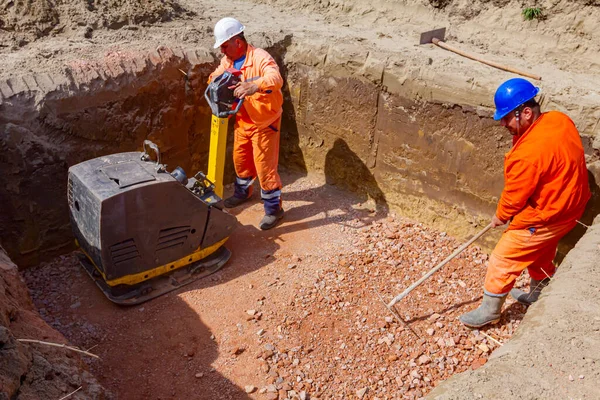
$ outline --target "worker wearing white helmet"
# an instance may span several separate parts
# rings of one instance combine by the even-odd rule
[[[243,32],[245,28],[245,26],[235,19],[230,17],[226,17],[218,21],[214,29],[215,42],[214,47],[216,49],[220,47],[224,43],[235,36]]]
[[[265,215],[258,226],[264,230],[273,228],[283,216],[284,211],[281,205],[281,180],[277,170],[278,164],[281,119],[283,100],[282,92],[283,80],[275,60],[264,50],[249,45],[244,36],[244,25],[234,18],[226,17],[217,22],[214,29],[215,41],[214,48],[219,48],[224,56],[219,66],[209,77],[209,82],[229,68],[234,68],[241,71],[242,81],[234,88],[234,96],[245,100],[235,118],[235,126],[233,158],[236,175],[234,194],[223,202],[226,208],[237,207],[251,198],[254,180],[258,178],[261,188],[261,198],[264,204]]]

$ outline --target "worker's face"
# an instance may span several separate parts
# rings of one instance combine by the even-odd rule
[[[533,121],[533,112],[531,108],[526,107],[519,112],[516,110],[512,111],[501,119],[501,126],[506,127],[512,135],[519,135],[524,133],[531,125]]]
[[[221,53],[227,57],[232,60],[237,60],[245,54],[246,49],[245,43],[240,39],[235,37],[223,43],[220,47]]]

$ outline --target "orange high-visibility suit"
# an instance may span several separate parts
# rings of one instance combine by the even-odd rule
[[[266,214],[273,214],[279,209],[282,183],[277,170],[279,153],[280,129],[283,100],[281,89],[284,84],[278,66],[269,53],[262,49],[256,48],[248,44],[245,61],[241,67],[242,81],[249,81],[257,85],[259,90],[255,94],[246,97],[240,110],[236,115],[235,125],[233,158],[236,174],[235,195],[241,197],[248,197],[251,193],[251,185],[257,176],[261,187],[261,196],[265,204]],[[219,66],[209,77],[209,81],[223,73],[227,69],[233,67],[234,62],[227,57],[223,57]]]
[[[527,268],[531,278],[540,281],[554,274],[555,268],[552,262],[556,253],[558,241],[572,229],[583,213],[590,194],[587,171],[582,143],[578,131],[570,118],[561,112],[544,112],[525,133],[514,138],[513,147],[505,156],[504,188],[497,207],[496,217],[502,221],[511,221],[491,255],[484,285],[485,293],[492,296],[502,296],[508,293],[523,270]]]

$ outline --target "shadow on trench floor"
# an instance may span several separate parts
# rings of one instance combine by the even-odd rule
[[[48,263],[27,270],[24,275],[41,316],[66,337],[72,344],[90,350],[100,356],[100,361],[90,361],[91,369],[102,383],[120,399],[164,399],[173,398],[216,399],[241,399],[256,396],[245,392],[246,385],[264,386],[264,374],[252,353],[244,351],[262,339],[256,333],[263,323],[259,316],[252,319],[246,311],[259,308],[256,302],[281,300],[279,295],[271,295],[272,285],[294,284],[293,279],[288,282],[277,277],[280,266],[286,269],[293,259],[324,253],[334,248],[338,251],[350,251],[351,243],[338,229],[350,220],[361,221],[357,226],[363,226],[385,216],[375,211],[375,203],[349,194],[323,182],[316,182],[310,178],[288,175],[283,180],[294,182],[284,188],[286,214],[282,224],[270,231],[262,231],[256,227],[263,214],[262,205],[258,199],[232,211],[239,219],[239,226],[226,245],[232,252],[232,258],[219,272],[154,300],[132,307],[120,307],[108,301],[79,266],[75,253],[61,256]]]

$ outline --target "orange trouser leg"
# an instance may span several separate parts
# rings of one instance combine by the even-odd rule
[[[531,278],[541,280],[554,274],[555,268],[552,262],[555,256],[559,240],[575,226],[576,220],[537,228],[533,232],[529,229],[507,230],[503,234],[490,257],[485,280],[484,289],[486,294],[494,296],[505,295],[512,289],[516,280],[526,267]]]
[[[280,119],[269,126],[259,130],[253,125],[244,122],[236,123],[235,128],[233,158],[236,175],[241,178],[254,178],[258,176],[261,188],[266,191],[282,188],[281,180],[278,171],[280,132],[279,134]]]
[[[257,175],[256,169],[254,164],[253,151],[253,144],[252,137],[254,132],[249,126],[235,123],[234,138],[233,159],[236,175],[241,178],[247,178],[254,179]]]
[[[259,178],[261,189],[264,191],[272,191],[277,189],[281,189],[282,185],[280,177],[278,173],[279,146],[280,140],[280,119],[267,127],[256,131],[252,137],[252,142],[254,158],[254,162]]]
[[[275,214],[281,209],[281,189],[282,185],[278,170],[280,131],[280,119],[260,130],[243,115],[236,119],[234,142],[234,166],[237,174],[234,197],[245,198],[251,196],[252,182],[258,175],[261,191],[261,197],[263,201],[266,215]]]

